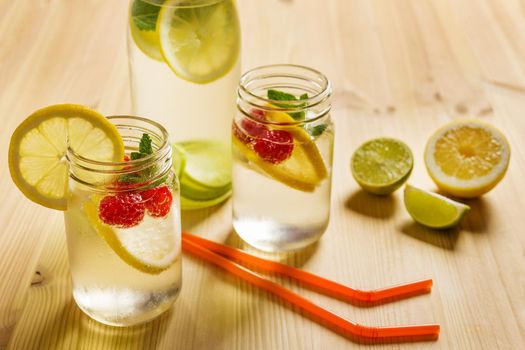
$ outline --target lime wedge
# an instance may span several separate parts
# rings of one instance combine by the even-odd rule
[[[406,209],[415,221],[425,226],[436,229],[445,229],[457,225],[463,217],[470,209],[470,207],[462,203],[454,201],[448,198],[438,194],[426,191],[407,185],[404,192],[404,200]]]
[[[351,167],[352,175],[361,187],[365,190],[372,193],[382,195],[390,194],[400,187],[409,177],[413,167],[413,158],[412,153],[407,145],[399,140],[391,138],[376,138],[368,141],[361,145],[354,153],[351,160]]]
[[[160,12],[158,22],[158,31],[162,55],[175,74],[181,78],[196,83],[203,84],[216,80],[229,72],[238,60],[240,48],[240,28],[236,9],[233,0],[227,0],[200,4],[180,6],[181,0],[166,0]]]

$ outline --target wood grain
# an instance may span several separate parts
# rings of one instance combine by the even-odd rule
[[[243,70],[262,64],[287,62],[312,66],[326,73],[334,84],[333,115],[337,126],[331,223],[320,242],[300,253],[278,258],[307,270],[358,288],[369,289],[426,277],[434,278],[435,286],[431,294],[372,308],[351,306],[304,289],[285,279],[276,280],[354,321],[372,325],[437,322],[443,326],[438,342],[382,345],[373,348],[396,349],[525,349],[525,237],[523,230],[525,159],[525,2],[517,0],[324,0],[241,0],[239,6],[243,32]],[[48,0],[22,1],[0,0],[0,110],[3,126],[0,130],[0,219],[2,230],[0,237],[0,348],[21,349],[332,349],[361,347],[305,318],[275,298],[187,255],[184,261],[184,286],[180,297],[169,313],[146,325],[123,329],[102,326],[81,313],[72,300],[62,215],[30,203],[19,193],[8,176],[7,149],[10,135],[24,117],[39,107],[64,101],[87,104],[106,114],[130,112],[125,43],[127,1],[79,0]],[[422,152],[428,136],[443,123],[459,117],[481,118],[495,124],[507,135],[513,152],[508,175],[494,191],[479,199],[468,201],[473,210],[459,228],[443,232],[430,231],[413,223],[405,211],[400,192],[384,199],[362,193],[349,174],[348,163],[352,150],[371,137],[388,135],[406,140],[417,158],[410,182],[420,187],[434,189],[422,163]],[[191,232],[247,249],[230,229],[230,203],[220,207],[183,215],[183,226]]]

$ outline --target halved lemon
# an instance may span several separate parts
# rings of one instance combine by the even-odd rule
[[[439,188],[445,192],[457,197],[468,198],[480,196],[495,187],[504,176],[508,167],[510,156],[510,146],[504,135],[492,125],[476,120],[459,120],[446,125],[438,130],[432,135],[427,143],[425,153],[425,164],[430,175]]]
[[[212,2],[201,1],[194,5],[181,5],[181,0],[169,0],[164,3],[160,12],[157,25],[162,55],[175,74],[181,78],[196,83],[203,84],[216,80],[229,72],[238,60],[240,48],[240,26],[234,2],[230,0]]]
[[[98,198],[94,198],[83,203],[83,209],[92,225],[100,237],[102,237],[111,248],[119,257],[129,265],[143,272],[150,274],[158,274],[170,267],[176,259],[180,251],[180,247],[172,230],[167,230],[159,229],[158,219],[146,215],[142,221],[141,225],[129,228],[120,229],[109,226],[100,221],[98,213]],[[174,215],[172,210],[169,215]]]
[[[281,163],[275,164],[268,162],[263,159],[251,148],[233,135],[233,143],[237,150],[251,162],[257,166],[265,173],[277,180],[295,189],[306,192],[313,192],[318,185],[328,176],[328,171],[322,156],[317,146],[310,136],[303,128],[297,127],[290,127],[285,130],[292,134],[294,145],[292,153],[290,157]],[[294,123],[295,121],[291,116],[286,113],[278,111],[268,111],[265,116],[268,120],[281,123]]]
[[[9,149],[9,167],[11,176],[14,182],[26,197],[39,204],[54,209],[65,210],[67,205],[66,197],[68,192],[68,168],[65,156],[69,142],[72,149],[81,156],[98,161],[121,161],[124,154],[124,147],[122,139],[115,126],[102,115],[84,106],[71,104],[63,104],[50,106],[36,111],[23,121],[14,132],[11,138]]]
[[[449,228],[458,224],[466,213],[470,210],[470,207],[462,203],[454,201],[438,194],[426,191],[407,185],[404,192],[404,200],[406,209],[415,221],[425,226],[436,229],[442,229]]]

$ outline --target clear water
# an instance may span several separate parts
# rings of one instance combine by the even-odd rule
[[[154,318],[169,308],[176,299],[181,287],[181,273],[180,222],[175,205],[166,218],[145,220],[133,229],[146,230],[164,230],[168,234],[173,234],[177,243],[178,256],[173,264],[169,268],[158,274],[151,274],[145,273],[129,265],[118,256],[97,232],[82,209],[82,204],[90,193],[83,194],[75,191],[68,204],[68,209],[65,213],[65,221],[70,267],[73,285],[73,295],[76,302],[81,309],[92,318],[105,324],[117,326],[127,326],[145,322]]]
[[[331,185],[330,176],[319,185],[314,192],[304,192],[290,187],[274,179],[259,169],[257,165],[250,162],[239,152],[234,149],[233,158],[233,226],[238,235],[247,243],[261,250],[271,252],[280,252],[300,249],[318,240],[324,232],[328,224],[330,209],[330,197]],[[333,139],[333,134],[325,133],[326,135],[315,141],[325,160],[331,159],[331,150]]]

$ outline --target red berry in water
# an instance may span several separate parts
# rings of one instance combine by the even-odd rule
[[[155,217],[165,217],[169,213],[173,201],[173,197],[170,189],[166,186],[149,189],[141,193],[143,199],[147,210],[150,216]]]
[[[292,135],[288,131],[282,130],[266,130],[262,136],[258,139],[256,141],[253,147],[255,151],[261,158],[270,163],[277,164],[282,162],[290,157],[294,147]]]
[[[128,155],[124,155],[123,161],[124,159],[125,162],[129,162],[130,161],[130,157]]]
[[[145,207],[141,195],[137,193],[125,193],[104,197],[101,201],[99,207],[99,217],[105,224],[119,227],[120,228],[127,228],[135,226],[141,222],[145,213]]]
[[[233,134],[242,142],[246,144],[251,143],[257,138],[262,136],[268,129],[265,125],[256,121],[247,118],[243,118],[240,123],[240,128],[235,121],[233,124]]]

